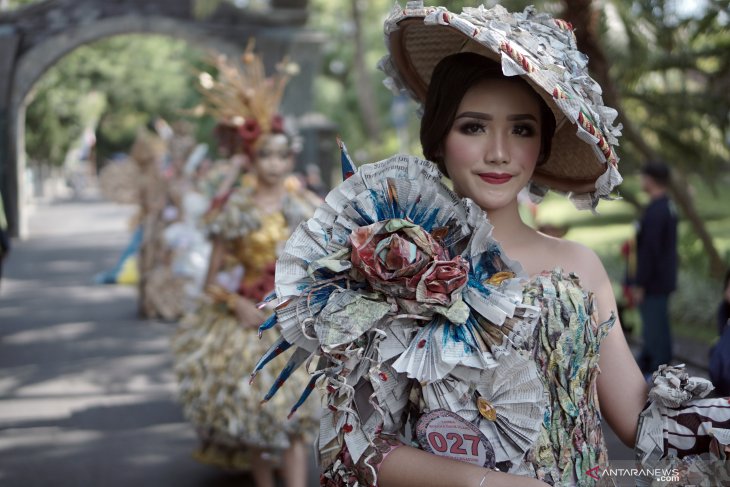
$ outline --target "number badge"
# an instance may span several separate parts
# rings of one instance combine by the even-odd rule
[[[495,456],[494,451],[490,443],[483,433],[475,426],[456,414],[446,410],[438,409],[423,415],[416,424],[416,437],[422,449],[431,453],[460,461],[477,465],[488,468],[495,468]]]

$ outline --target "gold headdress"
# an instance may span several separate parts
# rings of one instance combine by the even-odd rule
[[[246,152],[250,152],[262,134],[283,133],[283,120],[278,111],[285,88],[290,78],[298,72],[298,66],[283,59],[276,67],[276,73],[267,78],[262,58],[254,53],[254,42],[251,38],[241,58],[241,64],[233,64],[223,55],[211,56],[210,65],[218,70],[217,78],[206,72],[199,73],[199,89],[204,98],[205,110],[219,121],[216,131],[222,143],[234,151],[241,149]]]

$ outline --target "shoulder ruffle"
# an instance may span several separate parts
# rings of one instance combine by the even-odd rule
[[[230,240],[243,237],[261,228],[261,219],[265,218],[256,204],[253,198],[254,189],[249,186],[242,186],[234,190],[229,197],[220,212],[209,225],[209,233],[222,236],[225,240]],[[302,222],[313,215],[316,205],[317,197],[306,190],[296,188],[287,191],[282,204],[282,212],[289,227],[292,231]]]
[[[209,225],[209,233],[220,236],[226,240],[230,240],[247,235],[253,231],[257,230],[261,227],[259,213],[252,198],[253,189],[244,185],[233,190],[220,211]]]

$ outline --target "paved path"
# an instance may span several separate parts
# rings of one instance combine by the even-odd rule
[[[168,342],[175,325],[137,319],[135,288],[93,285],[93,274],[112,267],[128,239],[127,222],[134,209],[90,199],[38,204],[30,220],[31,239],[16,243],[6,266],[0,290],[0,486],[75,486],[253,486],[248,476],[228,473],[196,463],[189,456],[197,442],[190,426],[185,422],[174,398],[175,387]],[[634,455],[606,429],[610,457],[614,460],[629,460]],[[312,467],[310,485],[317,485],[317,476]]]
[[[134,209],[89,199],[38,204],[30,220],[30,239],[16,243],[6,265],[0,289],[0,486],[93,486],[241,486],[254,485],[248,476],[224,472],[192,461],[189,454],[196,447],[196,437],[177,406],[168,340],[176,325],[138,319],[136,315],[136,291],[133,287],[92,285],[93,274],[112,267],[128,239],[127,222]],[[310,485],[316,485],[317,473],[312,472]]]

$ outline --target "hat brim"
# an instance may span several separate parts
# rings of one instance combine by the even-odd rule
[[[400,80],[415,99],[421,102],[425,100],[432,73],[438,63],[447,56],[461,52],[475,52],[503,65],[503,53],[495,51],[450,24],[424,23],[424,17],[410,16],[398,22],[387,38],[392,63],[399,76]],[[536,168],[533,179],[536,183],[561,192],[580,193],[591,193],[596,191],[596,181],[608,170],[605,158],[596,144],[585,141],[578,137],[576,124],[570,122],[550,93],[528,74],[521,75],[546,103],[556,117],[556,129],[549,159]]]

